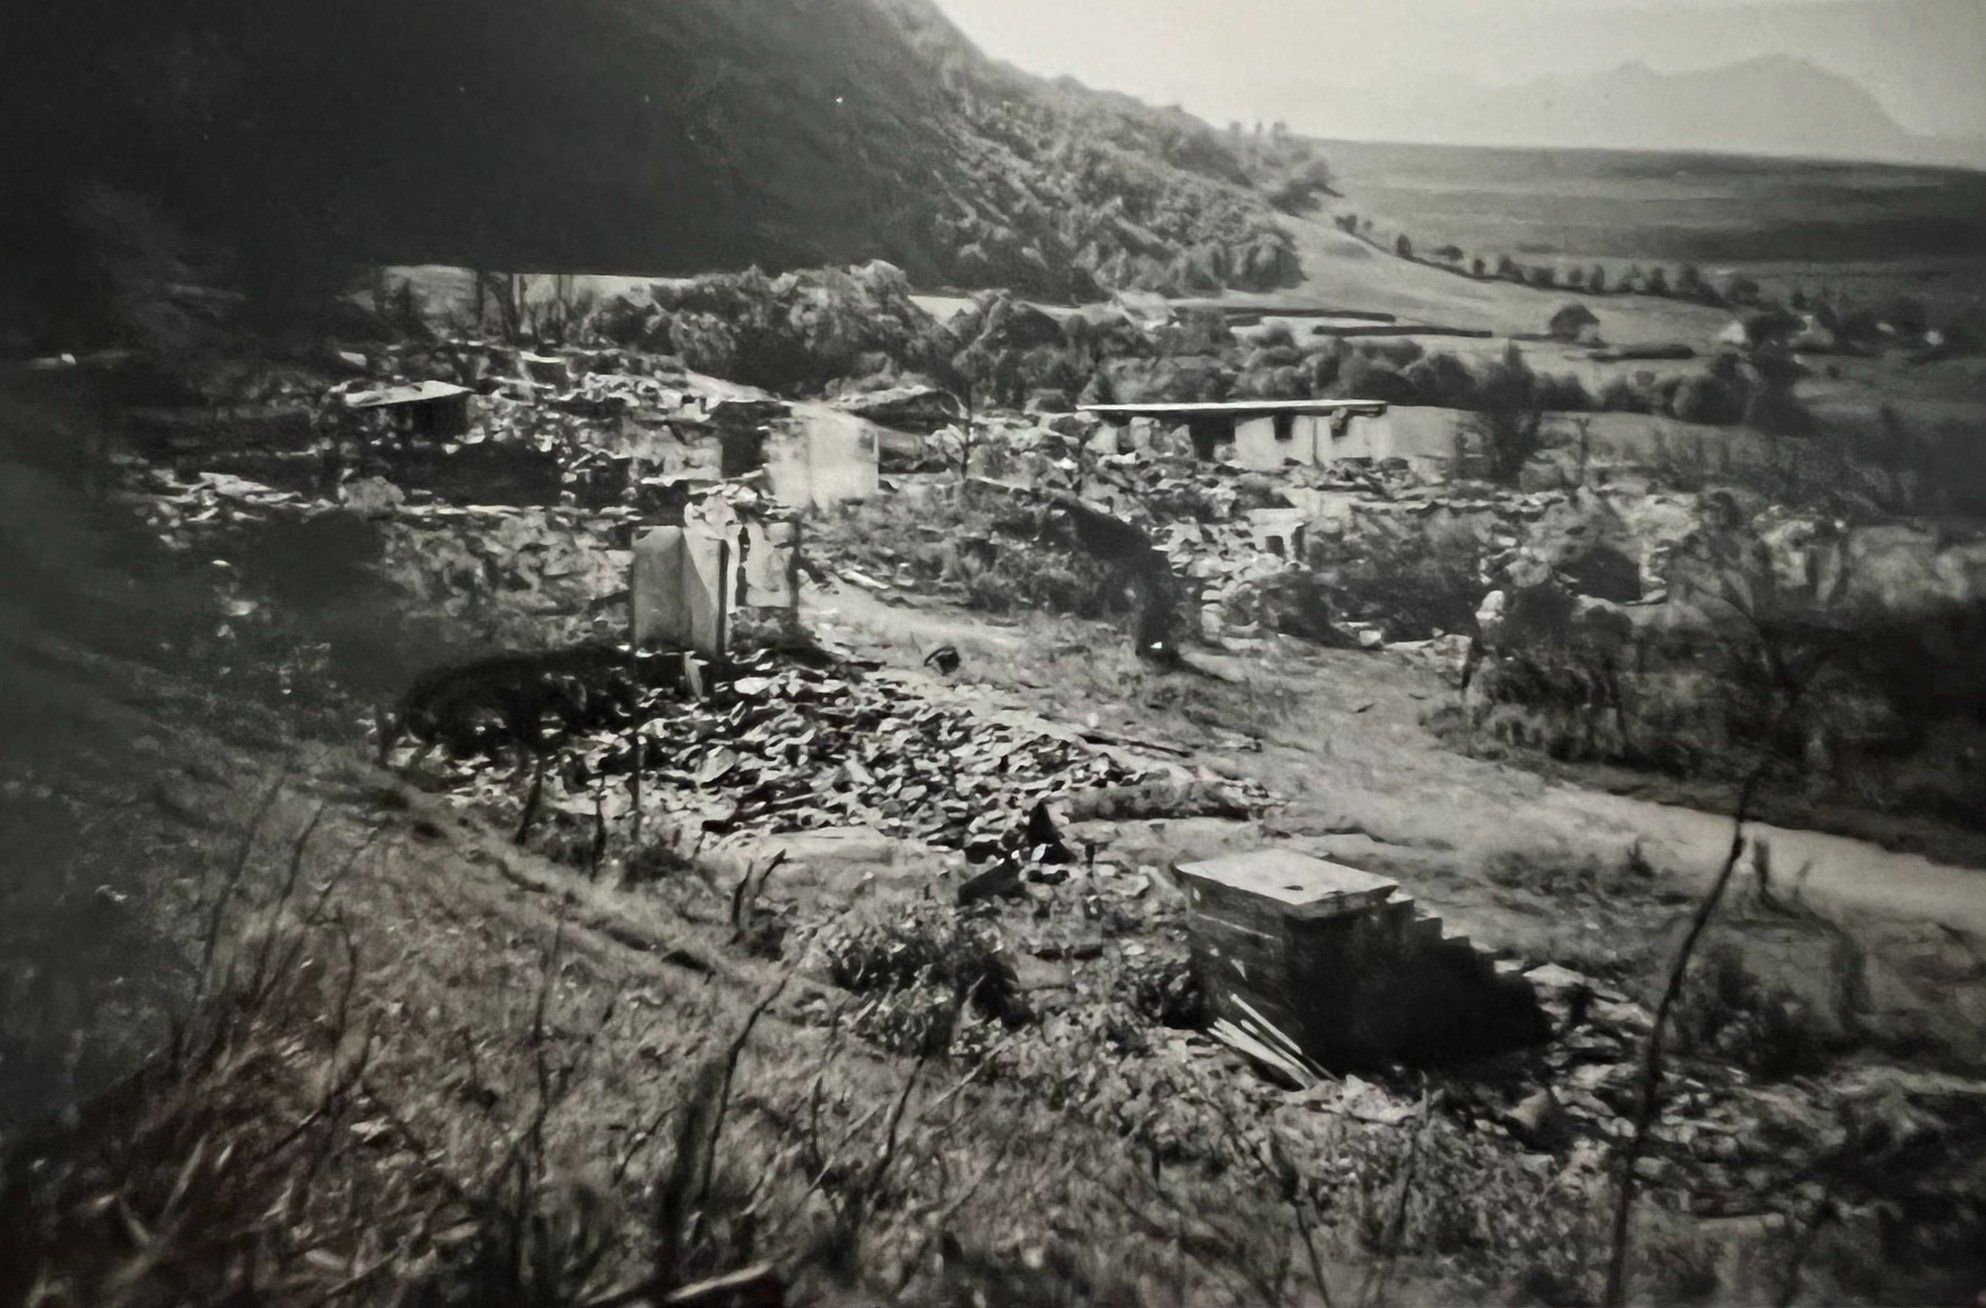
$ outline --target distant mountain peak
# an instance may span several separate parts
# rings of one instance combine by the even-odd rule
[[[1712,67],[1664,72],[1636,59],[1597,73],[1552,75],[1515,85],[1492,88],[1450,86],[1416,99],[1407,112],[1422,138],[1453,143],[1747,153],[1878,159],[1909,155],[1917,143],[1859,82],[1805,59],[1783,54],[1768,54]]]

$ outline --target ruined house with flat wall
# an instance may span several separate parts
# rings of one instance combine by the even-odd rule
[[[1226,461],[1246,468],[1270,471],[1293,465],[1317,468],[1348,459],[1373,462],[1401,459],[1427,475],[1445,474],[1454,456],[1453,415],[1441,410],[1400,409],[1382,402],[1354,400],[1248,401],[1090,405],[1081,410],[1109,423],[1134,444],[1152,430],[1183,430],[1200,459]]]

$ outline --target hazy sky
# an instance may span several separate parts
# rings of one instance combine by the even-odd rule
[[[1775,52],[1800,57],[1863,83],[1906,130],[1927,135],[1986,137],[1986,0],[939,0],[940,5],[990,53],[1036,72],[1077,78],[1159,103],[1178,103],[1214,122],[1286,119],[1299,132],[1386,140],[1389,105],[1426,83],[1462,80],[1495,86],[1553,74],[1593,73],[1636,60],[1662,71],[1702,68]]]

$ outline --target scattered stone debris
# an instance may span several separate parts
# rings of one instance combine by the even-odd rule
[[[915,698],[901,681],[850,667],[814,668],[763,652],[742,661],[728,677],[714,681],[705,700],[678,698],[673,691],[649,692],[638,730],[582,731],[563,740],[544,785],[547,807],[585,821],[623,822],[632,816],[636,749],[642,760],[641,804],[653,815],[714,836],[743,831],[773,833],[864,826],[891,837],[911,837],[979,859],[1028,854],[1029,816],[1044,799],[1136,784],[1147,777],[1108,751]],[[466,803],[506,804],[523,785],[513,763],[458,756],[436,780]],[[403,745],[396,761],[413,765],[417,750]]]

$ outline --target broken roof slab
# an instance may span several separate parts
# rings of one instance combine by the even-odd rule
[[[1397,881],[1291,850],[1269,849],[1230,855],[1178,866],[1182,880],[1270,901],[1278,905],[1286,917],[1321,918],[1361,911],[1388,901],[1399,889]]]

